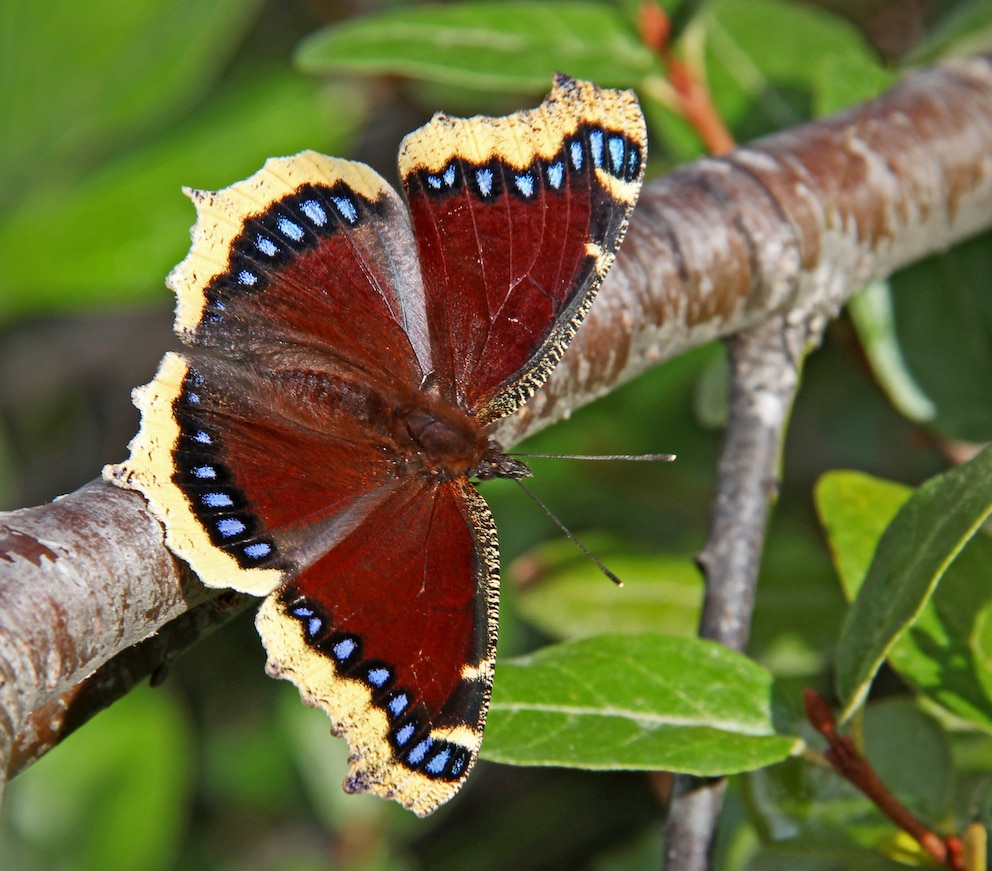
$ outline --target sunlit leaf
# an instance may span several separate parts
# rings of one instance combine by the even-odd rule
[[[608,87],[633,86],[657,65],[652,53],[639,41],[630,23],[615,9],[600,3],[469,2],[432,6],[402,8],[333,25],[303,41],[296,59],[303,70],[323,74],[342,71],[399,74],[456,85],[500,90],[545,91],[555,70]]]
[[[881,538],[864,582],[842,628],[836,660],[838,694],[845,704],[845,719],[863,699],[875,673],[899,636],[919,615],[947,568],[992,511],[992,449],[987,449],[971,461],[931,480],[918,489],[902,507]]]
[[[533,655],[499,664],[483,753],[490,760],[523,765],[547,765],[599,769],[659,769],[713,776],[747,770],[782,760],[802,747],[798,737],[776,731],[779,719],[773,679],[763,667],[741,655],[711,642],[658,635],[606,635],[546,648]]]

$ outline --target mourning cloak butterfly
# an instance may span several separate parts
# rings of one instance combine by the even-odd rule
[[[294,681],[306,702],[323,707],[351,750],[347,792],[373,791],[425,816],[458,791],[479,751],[493,678],[498,616],[499,555],[493,518],[470,478],[523,477],[530,472],[488,436],[490,425],[519,408],[546,380],[583,318],[625,232],[642,181],[647,137],[635,96],[559,76],[543,105],[502,118],[436,118],[403,140],[398,165],[409,206],[366,165],[309,152],[270,160],[252,177],[218,192],[186,191],[198,208],[190,252],[167,279],[178,298],[175,330],[190,350],[166,354],[153,381],[133,393],[143,418],[126,463],[105,469],[107,480],[142,492],[165,527],[167,543],[207,584],[267,597],[255,620],[267,652],[269,674]]]

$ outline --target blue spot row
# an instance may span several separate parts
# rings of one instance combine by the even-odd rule
[[[258,534],[258,521],[248,510],[245,497],[235,485],[225,465],[220,440],[202,423],[204,378],[192,367],[185,378],[181,392],[174,405],[174,411],[180,430],[180,436],[173,451],[174,473],[173,480],[185,496],[196,519],[215,546],[232,555],[243,569],[253,567],[276,555],[274,543]]]
[[[207,303],[198,328],[208,335],[226,322],[237,328],[239,321],[230,318],[228,302],[248,292],[256,293],[264,290],[274,275],[301,253],[317,247],[323,238],[361,223],[366,213],[376,211],[378,207],[357,194],[343,180],[331,185],[303,184],[293,193],[271,204],[264,212],[246,220],[244,228],[231,245],[227,270],[212,280],[205,292]]]
[[[431,737],[422,711],[415,704],[411,693],[405,689],[392,687],[395,677],[394,670],[385,663],[362,659],[362,641],[354,634],[332,634],[332,619],[310,599],[298,596],[298,592],[291,586],[280,595],[287,613],[301,623],[306,640],[316,650],[331,658],[339,675],[345,679],[358,680],[371,690],[373,703],[385,712],[391,725],[388,737],[394,749],[396,759],[405,766],[432,778],[455,780],[462,776],[472,758],[469,750],[463,746]]]
[[[548,161],[537,159],[532,166],[522,171],[514,169],[497,159],[476,166],[456,158],[438,173],[421,172],[418,177],[420,186],[429,193],[441,196],[460,190],[464,185],[481,200],[494,200],[506,191],[524,200],[530,200],[540,195],[542,190],[563,191],[566,187],[568,173],[584,176],[591,169],[601,170],[626,181],[635,180],[640,173],[641,149],[624,135],[595,127],[581,127],[575,134],[564,142],[560,154]],[[416,185],[416,181],[408,178],[407,183]]]

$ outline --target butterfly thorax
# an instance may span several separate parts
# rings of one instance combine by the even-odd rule
[[[488,439],[476,420],[451,403],[446,403],[428,393],[419,393],[416,399],[395,409],[391,428],[395,437],[402,473],[412,475],[427,475],[447,479],[464,475],[482,461],[488,446]]]
[[[465,476],[484,480],[496,477],[521,478],[531,474],[526,465],[507,456],[498,443],[490,439],[484,427],[473,417],[452,404],[436,399],[430,394],[421,394],[419,400],[396,408],[393,429],[398,449],[399,467],[404,475],[427,475],[441,479],[449,479]]]

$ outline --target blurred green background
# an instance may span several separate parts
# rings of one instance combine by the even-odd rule
[[[0,0],[0,500],[6,509],[42,502],[96,478],[103,463],[122,459],[138,421],[127,392],[150,378],[171,337],[172,300],[162,278],[186,252],[193,209],[180,188],[220,188],[257,170],[267,157],[309,148],[366,161],[393,181],[399,138],[438,111],[501,113],[538,102],[554,70],[639,90],[652,130],[651,176],[701,154],[693,131],[664,105],[658,61],[636,40],[636,3],[426,4],[305,0],[101,0],[94,2]],[[377,799],[344,796],[345,743],[329,737],[326,717],[299,704],[295,688],[265,678],[260,645],[247,615],[187,653],[160,688],[141,688],[100,716],[10,785],[0,821],[0,869],[169,869],[658,868],[666,777],[515,768],[482,762],[457,800],[425,822]],[[880,284],[835,323],[807,366],[785,453],[783,487],[765,554],[750,652],[792,689],[829,686],[830,652],[845,605],[813,507],[812,486],[826,469],[852,468],[915,485],[992,432],[992,254],[985,236]],[[702,590],[692,559],[706,534],[725,405],[726,373],[722,349],[714,343],[672,360],[529,442],[524,450],[591,453],[674,452],[679,461],[659,467],[535,460],[535,490],[627,583],[619,592],[578,554],[515,488],[501,481],[483,486],[498,520],[505,572],[500,657],[593,632],[650,630],[692,634]],[[988,46],[992,19],[988,2],[668,0],[682,50],[702,64],[720,112],[740,142],[858,102],[893,82],[902,66]],[[865,850],[882,823],[840,787],[791,763],[735,782],[729,799],[722,868],[877,868],[892,862]],[[970,810],[992,758],[987,735],[948,732],[903,699],[895,676],[881,687],[897,695],[877,713],[880,735],[894,718],[919,747],[932,745],[933,772],[920,792],[946,774],[937,815]],[[811,812],[809,795],[836,797]]]

